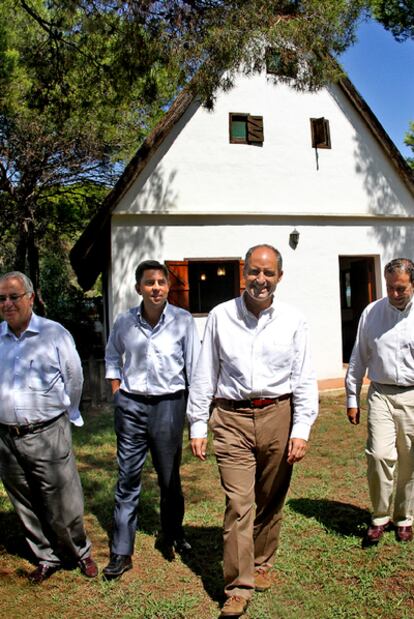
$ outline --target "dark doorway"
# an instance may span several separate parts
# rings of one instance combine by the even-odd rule
[[[341,311],[342,335],[342,342],[343,362],[348,363],[351,354],[357,331],[359,319],[363,309],[371,302],[377,298],[375,279],[375,261],[374,257],[354,256],[339,257],[340,277]]]

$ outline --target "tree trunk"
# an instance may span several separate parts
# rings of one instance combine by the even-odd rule
[[[39,252],[36,240],[35,228],[33,219],[25,218],[21,223],[19,227],[19,237],[16,248],[15,259],[15,269],[26,274],[32,281],[35,293],[35,301],[34,306],[36,313],[42,316],[46,315],[46,308],[41,295],[40,286],[40,275]]]

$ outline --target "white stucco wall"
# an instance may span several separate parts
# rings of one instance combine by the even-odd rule
[[[262,242],[276,245],[284,257],[284,277],[277,291],[281,299],[300,308],[308,318],[318,378],[338,377],[343,374],[339,280],[339,256],[376,256],[378,268],[377,279],[381,282],[381,270],[386,261],[397,256],[411,256],[414,239],[414,199],[355,110],[337,87],[314,94],[297,93],[285,86],[274,87],[263,75],[252,79],[242,78],[237,88],[219,96],[213,113],[194,105],[165,142],[142,175],[119,202],[112,219],[109,315],[111,320],[117,313],[138,302],[134,287],[134,269],[143,259],[180,260],[187,258],[243,257],[248,247]],[[228,143],[228,112],[264,115],[264,147]],[[318,151],[318,167],[315,150],[311,146],[309,118],[322,116],[330,121],[332,149]],[[301,234],[297,250],[289,248],[289,235],[295,226]],[[201,334],[205,319],[198,320]]]
[[[151,212],[272,213],[370,214],[383,212],[404,213],[412,204],[412,198],[385,157],[378,143],[366,129],[363,122],[337,86],[314,93],[299,93],[284,85],[275,86],[263,75],[250,78],[241,78],[237,87],[219,96],[213,113],[194,105],[152,161],[150,177],[142,176],[122,199],[116,209],[117,213]],[[264,120],[264,144],[260,146],[229,143],[229,112],[262,115]],[[310,117],[322,117],[329,119],[332,149],[318,149],[318,165],[315,150],[311,146]]]

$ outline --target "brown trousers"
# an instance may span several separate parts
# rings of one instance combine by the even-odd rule
[[[224,518],[224,569],[225,595],[237,595],[250,598],[254,589],[255,568],[259,566],[271,566],[278,544],[283,507],[291,478],[292,466],[287,463],[287,451],[292,417],[290,400],[285,400],[262,409],[242,409],[230,411],[220,407],[214,408],[209,424],[214,436],[213,444],[221,478],[221,483],[226,496],[226,506]]]

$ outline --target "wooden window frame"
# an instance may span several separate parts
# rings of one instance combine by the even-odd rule
[[[316,149],[331,149],[331,144],[330,131],[329,120],[323,117],[318,118],[310,118],[311,133],[312,147]]]
[[[229,140],[231,144],[263,145],[264,139],[263,116],[252,115],[248,113],[229,113]],[[239,118],[246,122],[246,138],[244,139],[233,137],[232,130],[232,124],[235,118]]]
[[[217,258],[193,258],[181,260],[167,260],[165,261],[169,274],[170,289],[169,290],[168,301],[177,306],[190,311],[190,296],[189,273],[188,267],[191,262],[233,262],[237,261],[239,264],[239,291],[241,295],[245,291],[244,269],[244,261],[236,257],[219,257]]]

